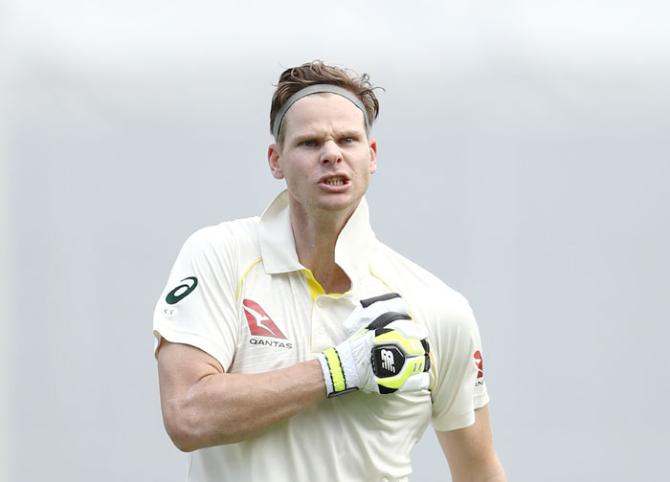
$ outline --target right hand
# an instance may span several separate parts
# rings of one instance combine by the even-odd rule
[[[360,389],[365,392],[385,394],[389,393],[427,389],[430,384],[430,367],[429,346],[425,328],[413,321],[409,315],[405,302],[395,292],[361,301],[361,306],[356,308],[343,324],[351,336],[339,345],[328,349],[318,355],[322,368],[326,384],[327,396],[332,397]]]

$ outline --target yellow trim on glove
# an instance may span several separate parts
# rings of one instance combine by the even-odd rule
[[[323,353],[327,361],[333,385],[333,391],[336,392],[344,391],[346,388],[346,381],[338,353],[337,353],[336,349],[331,347],[325,350]]]
[[[377,378],[377,383],[382,386],[392,389],[399,389],[403,386],[407,379],[413,375],[423,372],[425,367],[425,357],[416,357],[412,358],[406,359],[405,364],[399,374],[393,377]]]
[[[413,356],[424,355],[425,351],[419,339],[415,338],[408,338],[402,335],[400,332],[394,330],[375,336],[374,341],[376,345],[390,344],[400,346],[408,356]]]

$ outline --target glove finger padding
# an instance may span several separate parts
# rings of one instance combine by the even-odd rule
[[[377,297],[360,300],[360,303],[343,323],[343,325],[348,334],[351,335],[366,327],[385,313],[392,312],[408,314],[408,307],[404,299],[400,297],[397,293],[388,293]]]
[[[389,322],[385,327],[376,329],[371,354],[371,367],[376,380],[379,393],[385,394],[400,391],[410,391],[430,388],[430,349],[427,339],[427,332],[425,327],[405,318]]]
[[[427,329],[422,325],[413,320],[409,323],[406,321],[411,319],[409,318],[405,318],[401,319],[395,319],[384,325],[383,328],[399,331],[404,336],[414,338],[421,340],[427,339],[428,335]]]
[[[416,391],[429,389],[431,384],[431,377],[429,372],[423,372],[414,375],[408,378],[395,392],[399,393]]]

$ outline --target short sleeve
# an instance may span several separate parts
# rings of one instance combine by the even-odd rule
[[[436,378],[432,393],[433,402],[432,413],[432,424],[435,429],[441,431],[449,431],[469,426],[475,422],[474,410],[483,407],[489,402],[489,398],[483,376],[483,365],[480,335],[474,315],[467,301],[462,296],[441,313],[440,319],[434,326],[431,338],[436,367]]]
[[[167,284],[155,307],[153,321],[153,332],[155,337],[154,350],[155,355],[162,337],[171,342],[192,345],[206,352],[218,360],[224,369],[228,370],[232,361],[238,337],[238,321],[235,291],[237,284],[237,260],[235,240],[228,231],[219,226],[214,226],[201,229],[189,237],[182,248],[171,270]]]

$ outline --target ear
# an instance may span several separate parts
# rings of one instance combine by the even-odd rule
[[[279,162],[280,158],[280,153],[279,148],[277,144],[271,144],[268,148],[268,152],[267,154],[269,167],[274,178],[279,179],[283,179],[284,175]]]
[[[369,141],[370,159],[369,170],[370,174],[375,174],[377,167],[377,144],[376,139],[372,138]]]

